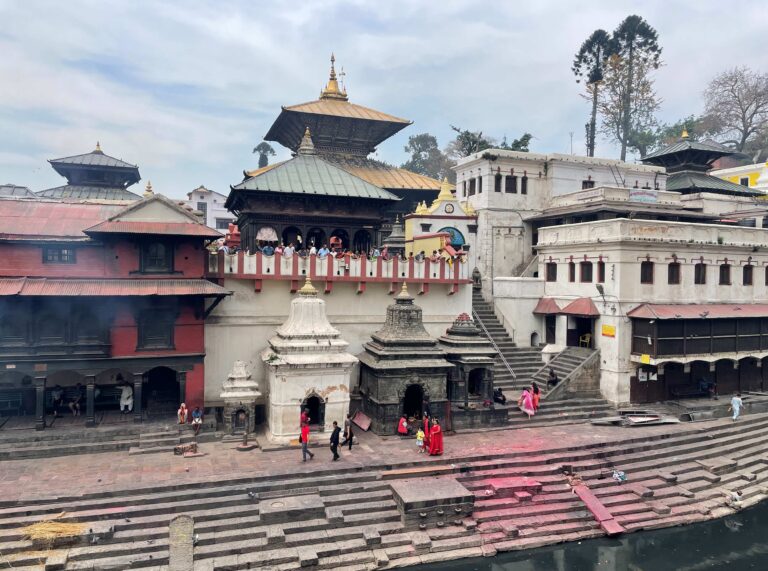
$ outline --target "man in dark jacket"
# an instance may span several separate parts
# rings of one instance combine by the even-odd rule
[[[337,422],[333,420],[333,430],[330,437],[330,448],[333,454],[333,462],[339,459],[338,449],[341,429],[339,427]]]
[[[351,414],[347,414],[344,425],[344,439],[341,443],[341,447],[348,443],[349,450],[352,451],[353,439],[353,434],[352,427]]]

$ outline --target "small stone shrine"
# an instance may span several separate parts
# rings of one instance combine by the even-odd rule
[[[395,303],[388,306],[385,323],[382,329],[372,335],[372,340],[364,344],[364,352],[358,355],[361,363],[360,392],[363,412],[371,418],[371,429],[378,434],[392,434],[396,432],[398,420],[404,414],[409,418],[421,418],[424,399],[429,401],[432,415],[444,421],[447,401],[447,374],[454,366],[446,360],[436,340],[430,337],[423,325],[421,308],[415,304],[404,283],[401,291],[395,298]]]
[[[260,400],[262,395],[257,382],[252,379],[245,362],[239,360],[234,362],[232,370],[223,383],[223,389],[219,396],[224,402],[223,418],[226,429],[230,434],[241,433],[249,433],[254,431],[255,423],[255,409],[257,400]]]
[[[269,342],[269,347],[263,351],[261,357],[266,366],[269,392],[268,421],[270,436],[276,441],[288,441],[298,437],[300,412],[304,408],[309,409],[310,423],[315,431],[330,430],[335,419],[341,427],[349,410],[350,372],[358,359],[346,351],[348,343],[342,339],[340,332],[331,325],[326,316],[325,301],[317,297],[317,291],[307,276],[306,282],[292,301],[288,319],[276,332]]]
[[[489,340],[484,336],[467,313],[462,313],[438,340],[447,360],[455,366],[449,374],[448,387],[448,397],[451,404],[451,429],[492,425],[504,425],[507,421],[506,408],[492,409],[493,397],[493,370],[497,352]]]

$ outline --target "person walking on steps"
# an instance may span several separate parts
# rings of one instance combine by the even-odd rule
[[[308,455],[312,460],[315,454],[308,450],[310,430],[309,424],[303,424],[301,427],[300,438],[302,453],[303,461],[306,462]]]
[[[333,455],[333,461],[337,461],[340,457],[338,453],[339,442],[341,429],[338,425],[337,421],[333,421],[333,430],[330,437],[330,448]]]
[[[732,420],[735,421],[739,418],[741,409],[743,406],[743,402],[740,393],[736,393],[731,400],[731,406],[729,409],[730,412],[732,409],[733,415]]]
[[[348,442],[348,448],[350,452],[352,450],[353,440],[353,434],[352,427],[351,414],[347,414],[344,424],[344,439],[341,443],[342,448]]]

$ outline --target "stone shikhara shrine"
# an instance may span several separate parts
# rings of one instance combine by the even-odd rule
[[[255,407],[257,402],[262,396],[257,382],[253,380],[247,369],[246,363],[242,361],[235,361],[232,369],[223,385],[223,389],[220,396],[224,403],[223,418],[227,433],[231,434],[253,432],[255,427]]]
[[[302,408],[309,409],[310,423],[316,426],[315,430],[330,430],[335,419],[341,426],[349,410],[350,376],[357,359],[345,350],[349,344],[341,338],[340,332],[331,325],[326,315],[325,301],[317,297],[317,291],[307,276],[306,282],[292,301],[288,319],[276,332],[269,342],[269,347],[262,352],[261,357],[266,366],[269,392],[268,420],[270,436],[279,442],[296,438],[299,433],[299,416]]]
[[[395,298],[395,303],[388,306],[384,327],[372,335],[372,340],[364,344],[364,352],[358,355],[361,365],[360,392],[363,412],[371,418],[371,430],[379,434],[392,434],[396,432],[398,420],[404,414],[408,417],[421,416],[424,399],[429,401],[432,415],[444,420],[447,401],[447,374],[454,366],[446,360],[436,340],[430,337],[423,325],[421,308],[415,304],[404,283],[401,291]]]

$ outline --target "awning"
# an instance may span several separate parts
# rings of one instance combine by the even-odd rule
[[[139,296],[195,296],[214,297],[230,295],[231,292],[209,281],[201,279],[59,279],[37,278],[1,278],[0,283],[0,296],[93,296],[100,297]]]
[[[589,298],[579,298],[569,304],[559,312],[562,314],[571,315],[581,317],[599,317],[600,314],[592,300]]]
[[[215,239],[223,237],[222,234],[200,223],[191,222],[163,222],[114,220],[102,222],[83,231],[87,234],[136,234],[159,235],[186,236]]]
[[[652,304],[644,303],[633,309],[627,315],[632,318],[645,319],[707,319],[768,317],[768,304]]]
[[[550,315],[555,314],[559,314],[561,311],[554,298],[543,297],[538,301],[537,305],[533,311],[534,314]]]
[[[274,228],[267,226],[259,228],[256,238],[257,241],[278,242],[278,237],[276,232]]]

